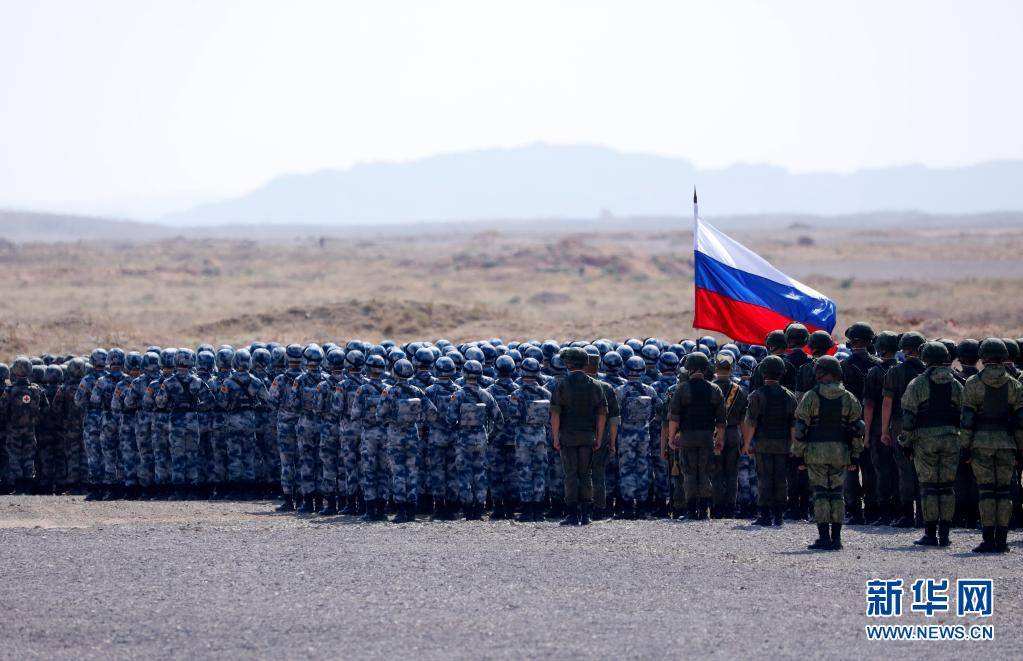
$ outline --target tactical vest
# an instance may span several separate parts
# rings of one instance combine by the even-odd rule
[[[564,396],[561,417],[561,429],[570,432],[593,432],[596,428],[596,410],[595,392],[603,393],[596,384],[592,382],[590,378],[581,372],[573,372],[563,380],[558,387],[562,387]]]
[[[237,411],[248,411],[253,409],[255,403],[250,394],[249,389],[252,383],[251,379],[247,378],[242,379],[241,375],[233,375],[231,379],[237,387],[233,403],[232,410]]]
[[[172,396],[168,398],[172,412],[194,412],[197,408],[197,401],[190,387],[190,376],[183,379],[177,375],[173,377],[180,385],[180,390],[174,390]]]
[[[818,390],[819,409],[817,417],[813,420],[806,438],[808,443],[821,443],[825,442],[842,443],[846,442],[846,430],[843,415],[843,398],[829,399],[820,395]]]
[[[985,384],[984,398],[981,410],[974,427],[975,431],[993,431],[1012,432],[1014,427],[1008,401],[1008,384],[995,388]]]
[[[651,411],[653,406],[652,398],[648,396],[642,395],[637,397],[628,396],[624,403],[624,408],[622,412],[622,422],[627,425],[634,426],[642,426],[646,424],[650,418]]]
[[[916,416],[916,425],[917,429],[950,426],[955,427],[959,426],[960,412],[952,400],[952,382],[940,384],[930,381],[928,399],[921,404]]]
[[[766,439],[779,439],[788,440],[790,436],[791,418],[787,405],[788,400],[780,385],[764,386],[761,390],[764,396],[765,405],[757,424],[757,435]]]
[[[487,406],[484,402],[464,402],[459,407],[459,426],[463,428],[479,428],[484,426],[486,420]]]
[[[380,401],[380,388],[371,381],[367,381],[360,387],[369,389],[364,391],[364,407],[362,411],[362,421],[371,426],[377,425],[377,411]]]
[[[418,398],[409,398],[407,399],[398,399],[397,404],[396,419],[397,423],[405,425],[411,425],[418,421],[422,410],[422,401]]]
[[[525,424],[534,425],[545,425],[549,421],[550,415],[550,399],[527,400],[526,407]]]
[[[688,382],[690,396],[689,403],[685,408],[681,417],[681,428],[685,431],[713,431],[715,427],[715,408],[711,402],[712,387],[705,379],[693,379]]]

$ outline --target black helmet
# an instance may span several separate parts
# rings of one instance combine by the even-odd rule
[[[877,334],[874,341],[875,347],[878,353],[895,353],[899,348],[899,335],[891,331],[884,330]]]
[[[797,323],[790,323],[784,331],[785,341],[788,347],[800,347],[805,346],[809,338],[809,332],[803,324]]]
[[[854,322],[845,332],[845,336],[850,342],[855,341],[873,342],[875,334],[871,326],[865,322]]]
[[[840,363],[834,356],[822,356],[816,360],[815,367],[815,372],[818,374],[830,375],[836,378],[841,378],[842,372]]]
[[[768,333],[765,338],[765,346],[768,350],[768,351],[787,348],[786,345],[786,339],[785,332],[779,330],[775,330]]]
[[[918,351],[921,346],[926,342],[926,338],[920,333],[913,330],[902,335],[899,341],[898,346],[899,350],[907,351]]]
[[[1002,341],[1005,345],[1008,352],[1009,359],[1014,361],[1018,359],[1020,355],[1020,348],[1016,341],[1012,339],[1008,338],[1003,338]]]
[[[1004,342],[1000,339],[996,338],[986,338],[980,345],[980,357],[984,360],[991,360],[1004,361],[1008,359],[1009,354]]]
[[[828,351],[834,346],[834,342],[831,336],[827,331],[822,330],[818,330],[813,332],[810,336],[807,344],[812,351],[823,353]]]
[[[780,356],[771,355],[764,358],[760,364],[761,373],[765,378],[773,380],[780,379],[785,372],[785,362]]]
[[[960,341],[956,348],[956,355],[961,365],[966,365],[975,364],[979,359],[980,343],[975,339],[965,339]]]
[[[695,351],[687,355],[685,361],[685,368],[689,373],[698,372],[702,372],[708,369],[710,365],[710,362],[708,356],[701,352]]]
[[[928,342],[923,345],[920,353],[921,359],[926,365],[941,365],[949,362],[949,354],[945,345],[940,342],[933,341]]]

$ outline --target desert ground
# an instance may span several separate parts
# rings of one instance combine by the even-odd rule
[[[417,233],[414,225],[358,232],[251,239],[182,236],[134,243],[120,240],[4,244],[0,257],[5,313],[0,319],[0,358],[43,351],[84,353],[96,346],[145,347],[249,342],[257,339],[285,341],[446,339],[450,340],[659,336],[674,339],[693,336],[691,226],[639,222],[602,231],[552,227],[546,231],[482,231],[461,224]],[[1018,224],[956,228],[919,222],[908,225],[864,228],[796,222],[780,227],[747,223],[731,233],[787,272],[835,299],[839,312],[837,335],[852,321],[866,319],[879,328],[920,330],[930,337],[1017,336],[1023,329],[1023,300],[1017,294],[1023,284],[1023,216]]]

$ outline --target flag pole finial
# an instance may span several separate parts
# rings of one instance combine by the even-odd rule
[[[694,188],[693,203],[696,204],[698,203],[697,195],[697,191],[695,187]]]

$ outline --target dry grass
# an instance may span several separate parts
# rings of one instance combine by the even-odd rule
[[[0,356],[43,351],[84,352],[95,346],[193,345],[201,341],[243,343],[256,339],[289,341],[445,337],[453,341],[498,336],[505,338],[664,336],[673,339],[693,335],[691,233],[562,235],[546,238],[490,232],[473,235],[383,236],[350,241],[328,240],[322,248],[316,241],[258,242],[234,240],[175,240],[136,244],[26,244],[0,256],[0,281],[4,282],[5,315],[0,320]],[[830,234],[803,229],[785,234],[739,233],[740,239],[839,303],[839,333],[849,322],[863,318],[885,328],[922,330],[927,336],[980,337],[989,334],[1015,337],[1023,326],[1023,303],[1016,294],[1023,283],[1023,270],[1018,259],[1023,243],[1023,230],[975,233],[908,231]],[[813,237],[812,245],[798,245],[805,234]]]

